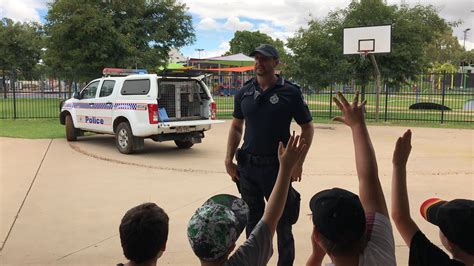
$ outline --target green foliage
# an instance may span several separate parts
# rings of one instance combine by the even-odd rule
[[[292,50],[293,54],[289,59],[285,73],[290,77],[297,79],[303,86],[309,86],[324,87],[335,81],[341,81],[350,68],[348,61],[342,56],[342,46],[338,43],[342,41],[342,34],[339,33],[342,29],[341,25],[337,25],[337,17],[333,16],[324,21],[320,21],[314,20],[309,23],[310,27],[306,30],[301,29],[296,33],[294,37],[289,39],[287,45]]]
[[[63,0],[56,0],[51,5],[46,18],[46,31],[49,36],[45,63],[57,72],[53,74],[72,80],[86,81],[99,75],[104,67],[144,68],[152,71],[157,67],[166,64],[169,50],[173,47],[180,47],[192,43],[195,37],[192,25],[191,16],[185,14],[186,6],[174,0],[103,1],[97,0],[85,1]]]
[[[257,31],[253,32],[244,30],[245,31],[236,31],[233,38],[229,41],[230,48],[229,53],[232,54],[242,53],[248,55],[257,47],[261,44],[271,44],[273,41],[271,37],[264,33]]]
[[[41,49],[43,46],[43,39],[44,37],[40,25],[36,23],[26,23],[14,22],[8,18],[3,18],[0,22],[0,71],[4,74],[12,73],[17,76],[30,77],[34,76],[36,68],[39,62],[42,53]]]
[[[101,1],[89,1],[85,2],[77,1],[59,0],[54,2],[51,6],[47,16],[46,31],[49,36],[48,41],[48,47],[45,59],[45,63],[57,71],[55,74],[71,80],[85,81],[99,76],[103,67],[110,67],[121,63],[120,60],[126,53],[126,45],[121,39],[120,33],[114,28],[112,17],[109,13],[100,11],[103,10]]]
[[[65,137],[65,131],[64,126],[60,124],[58,119],[43,119],[21,120],[0,119],[0,128],[3,128],[0,131],[0,137],[10,137],[17,138],[38,139],[63,138]]]
[[[467,63],[474,64],[474,48],[473,50],[467,51],[463,51],[460,55],[459,62],[463,61]]]
[[[428,43],[425,49],[426,56],[428,61],[434,64],[439,62],[440,64],[447,63],[457,65],[459,65],[462,60],[463,50],[456,37],[452,35],[452,31],[448,29],[448,31],[440,33],[432,42]]]
[[[448,63],[443,63],[445,64],[440,63],[436,62],[438,63],[434,63],[432,67],[429,70],[434,73],[440,73],[444,72],[449,73],[456,73],[459,68],[456,66],[452,64]]]
[[[270,44],[274,46],[278,51],[280,56],[283,60],[286,58],[287,54],[285,50],[283,41],[278,39],[274,40],[268,35],[259,31],[235,31],[234,36],[229,43],[230,44],[230,48],[226,55],[241,53],[248,55],[257,47],[263,44]]]
[[[127,49],[129,56],[125,60],[125,65],[129,67],[134,67],[145,68],[156,71],[159,66],[166,66],[168,59],[168,53],[172,47],[178,48],[193,43],[195,40],[194,30],[192,24],[192,17],[186,13],[187,8],[184,4],[174,0],[142,0],[138,1],[134,0],[128,0],[124,1],[112,1],[107,7],[112,16],[115,28],[120,32],[121,36],[127,45]]]
[[[439,16],[436,9],[432,6],[417,5],[413,7],[389,5],[380,0],[362,0],[358,3],[353,1],[347,8],[334,11],[327,18],[321,21],[313,20],[309,22],[308,29],[300,29],[294,37],[289,39],[288,46],[294,54],[291,60],[293,66],[288,72],[292,77],[300,81],[301,83],[319,87],[326,86],[331,82],[343,82],[353,78],[364,86],[374,75],[373,65],[368,58],[364,60],[358,55],[342,56],[343,37],[342,33],[344,27],[383,25],[392,24],[392,51],[388,54],[379,54],[375,55],[382,77],[393,85],[401,84],[412,78],[417,74],[429,68],[432,62],[442,62],[459,50],[451,34],[453,24],[447,22]]]

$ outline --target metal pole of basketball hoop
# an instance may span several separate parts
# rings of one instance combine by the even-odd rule
[[[360,53],[363,60],[369,55],[370,59],[375,70],[376,82],[376,104],[375,117],[377,123],[379,119],[380,94],[381,75],[375,57],[373,53],[368,53],[371,51],[369,50],[361,50]]]
[[[376,75],[376,115],[375,113],[376,122],[380,121],[379,120],[379,115],[380,97],[380,91],[381,77],[377,62],[376,61],[375,57],[371,52],[369,55],[372,63],[374,67]]]

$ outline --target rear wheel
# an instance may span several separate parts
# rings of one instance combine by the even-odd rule
[[[186,149],[190,148],[195,144],[191,141],[184,141],[176,140],[174,141],[178,148],[181,149]]]
[[[121,153],[128,154],[130,154],[136,151],[138,151],[142,149],[144,145],[144,139],[139,137],[133,136],[133,135],[132,131],[128,122],[123,122],[118,125],[118,126],[116,130],[116,145],[118,149]]]
[[[68,141],[77,141],[78,129],[75,128],[74,125],[71,115],[67,115],[65,119],[66,137]]]

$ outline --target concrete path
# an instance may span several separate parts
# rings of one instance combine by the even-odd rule
[[[118,153],[112,136],[87,136],[72,144],[63,139],[45,140],[33,140],[0,138],[0,265],[38,264],[111,265],[125,261],[121,251],[118,229],[121,217],[129,208],[147,201],[155,202],[166,210],[170,217],[170,234],[166,252],[159,261],[158,265],[198,265],[197,260],[190,249],[186,236],[186,224],[196,208],[212,195],[220,193],[238,194],[237,189],[226,174],[223,163],[229,122],[215,126],[208,132],[203,142],[188,150],[178,150],[172,142],[156,143],[147,139],[144,152],[129,156]],[[423,220],[418,213],[419,204],[428,197],[453,198],[474,198],[474,130],[413,128],[413,149],[408,168],[409,190],[412,215],[420,227],[431,240],[440,245],[437,229]],[[353,146],[349,128],[342,125],[327,125],[317,124],[313,146],[306,161],[302,183],[293,184],[303,197],[300,218],[294,229],[297,251],[296,265],[303,265],[311,250],[309,239],[312,227],[309,215],[308,201],[314,193],[322,189],[339,186],[357,192]],[[370,126],[369,128],[377,155],[381,180],[388,204],[390,204],[391,158],[395,140],[406,128]],[[408,249],[395,230],[396,252],[399,265],[407,265]],[[276,265],[276,254],[268,265]]]

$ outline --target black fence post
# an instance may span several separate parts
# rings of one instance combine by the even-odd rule
[[[4,95],[4,99],[7,99],[7,92],[6,79],[5,75],[3,72],[2,81],[2,86]]]
[[[17,114],[16,97],[16,76],[14,72],[12,72],[11,85],[13,96],[13,119],[15,119],[17,118]]]
[[[329,110],[329,119],[332,119],[332,103],[333,103],[332,98],[333,96],[332,91],[333,89],[331,84],[330,88],[330,92],[329,103],[330,101]]]
[[[62,98],[61,95],[61,82],[58,78],[58,98],[61,99]]]
[[[446,78],[446,72],[443,72],[442,87],[442,100],[441,117],[441,124],[443,124],[444,120],[444,112],[445,100],[446,86],[445,82]]]
[[[387,113],[388,107],[388,97],[389,95],[388,90],[386,82],[384,85],[385,91],[385,108],[384,117],[384,121],[387,122],[387,117],[388,111]]]

